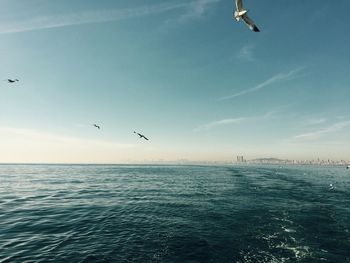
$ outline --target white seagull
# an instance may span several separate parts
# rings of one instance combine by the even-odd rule
[[[255,24],[254,21],[249,18],[247,14],[248,11],[244,9],[243,5],[242,0],[235,0],[236,5],[236,9],[234,13],[234,18],[238,21],[242,18],[244,21],[252,31],[257,32],[261,32]]]

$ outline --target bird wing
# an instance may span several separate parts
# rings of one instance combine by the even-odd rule
[[[243,10],[243,5],[242,0],[235,0],[236,6],[237,11],[239,11]]]
[[[255,32],[260,32],[260,31],[257,27],[252,19],[250,19],[246,14],[242,16],[243,19],[250,29]]]
[[[147,137],[143,136],[142,136],[145,140],[149,140]]]

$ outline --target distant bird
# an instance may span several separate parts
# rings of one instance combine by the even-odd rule
[[[134,131],[135,135],[136,134],[141,138],[143,138],[148,141],[149,139],[143,135]]]
[[[346,169],[350,169],[350,165],[349,164],[346,168]]]
[[[242,18],[244,21],[252,31],[256,32],[260,32],[260,31],[256,25],[255,25],[254,21],[250,19],[247,15],[247,13],[248,11],[244,9],[243,5],[242,0],[235,0],[236,5],[236,9],[234,13],[234,18],[238,21]]]
[[[99,129],[101,128],[99,125],[95,124],[93,124],[93,126]]]
[[[329,190],[335,190],[336,187],[332,184],[329,185]]]
[[[12,83],[19,82],[19,80],[17,79],[7,79],[3,81],[7,81],[8,83]]]

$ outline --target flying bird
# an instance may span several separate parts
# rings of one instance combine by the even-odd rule
[[[93,124],[93,126],[99,129],[100,129],[100,126],[96,124]]]
[[[235,0],[236,5],[236,9],[234,13],[234,17],[238,22],[242,18],[244,21],[252,31],[257,32],[261,32],[255,24],[253,20],[248,17],[247,13],[248,11],[244,9],[243,5],[242,0]]]
[[[148,141],[149,139],[143,135],[134,131],[135,135],[136,134],[141,138],[143,138]]]
[[[20,81],[17,79],[7,79],[3,81],[7,81],[9,83],[14,83]]]

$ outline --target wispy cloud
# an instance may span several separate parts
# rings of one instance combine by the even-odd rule
[[[189,5],[187,7],[187,12],[181,16],[180,16],[178,20],[181,22],[185,22],[189,20],[197,19],[203,16],[207,11],[211,4],[213,4],[218,2],[221,0],[199,0],[195,1],[189,2]]]
[[[0,34],[11,33],[15,33],[29,31],[46,29],[64,27],[77,25],[99,23],[124,20],[139,17],[141,17],[159,14],[175,10],[183,10],[184,14],[182,20],[184,21],[193,18],[202,16],[207,8],[209,4],[217,2],[220,0],[195,0],[187,2],[168,3],[144,6],[136,8],[130,8],[106,10],[87,11],[69,14],[49,15],[36,17],[26,20],[11,22],[0,22]]]
[[[310,119],[306,121],[306,124],[310,126],[323,124],[324,123],[328,120],[324,118],[313,118],[315,119]]]
[[[211,122],[204,125],[202,125],[194,129],[195,132],[206,130],[222,126],[237,124],[250,121],[260,121],[269,119],[274,118],[278,111],[270,111],[265,114],[260,116],[246,117],[241,117],[224,119]]]
[[[300,140],[311,140],[318,139],[322,136],[329,133],[332,133],[340,131],[346,127],[350,125],[350,121],[340,121],[342,122],[338,122],[326,127],[324,127],[315,131],[310,132],[302,134],[296,136],[295,135],[293,139]]]
[[[226,100],[231,99],[248,94],[260,90],[276,83],[293,79],[297,77],[300,72],[303,68],[298,68],[293,70],[286,73],[280,73],[272,77],[252,88],[244,90],[234,94],[227,96],[219,98],[219,100]]]
[[[254,58],[254,54],[255,46],[251,44],[250,44],[243,46],[236,55],[236,57],[242,61],[245,61],[250,62],[255,60]]]
[[[225,119],[211,122],[207,124],[200,126],[193,130],[195,131],[208,130],[215,127],[227,125],[231,124],[235,124],[240,123],[243,121],[247,120],[247,118],[241,117],[242,118],[237,118]]]

